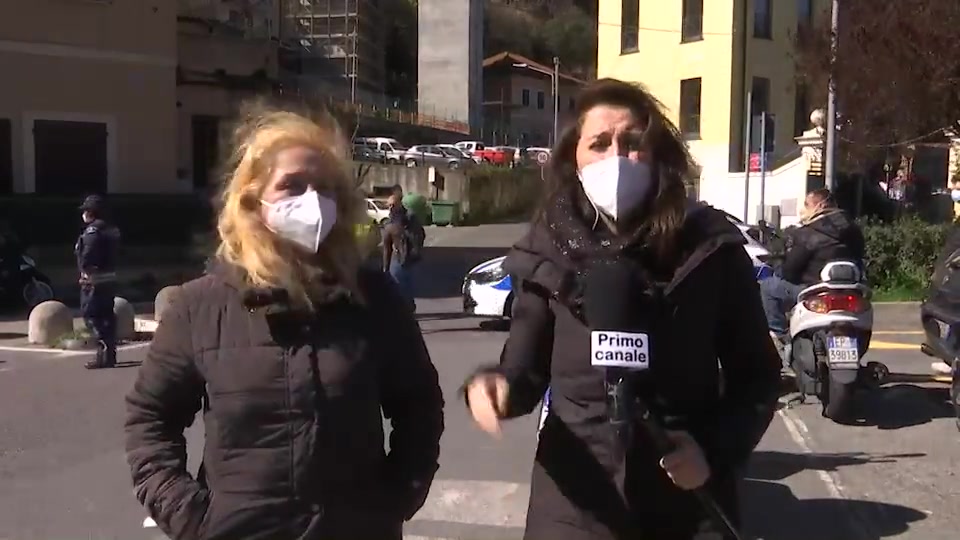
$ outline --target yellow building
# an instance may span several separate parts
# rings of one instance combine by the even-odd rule
[[[685,134],[692,152],[702,168],[702,178],[744,169],[745,160],[746,106],[749,94],[753,115],[765,109],[775,117],[775,146],[770,167],[797,157],[800,153],[793,138],[809,128],[809,115],[814,104],[808,102],[805,90],[797,89],[792,51],[798,27],[811,24],[818,12],[829,8],[829,1],[821,0],[599,0],[598,75],[643,83],[669,110],[670,117]]]

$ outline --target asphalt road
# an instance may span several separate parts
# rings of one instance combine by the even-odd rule
[[[752,460],[743,485],[744,511],[748,535],[769,540],[862,540],[886,538],[933,540],[956,538],[960,523],[955,501],[960,500],[960,438],[947,406],[946,389],[913,384],[893,384],[862,398],[860,425],[837,425],[821,417],[817,403],[785,406],[779,411]],[[122,448],[123,394],[130,388],[144,348],[121,351],[122,368],[92,372],[81,369],[86,356],[0,350],[0,539],[160,539],[157,529],[142,529],[144,514],[134,499]],[[516,539],[522,535],[530,466],[535,445],[535,417],[508,422],[502,440],[494,440],[473,427],[455,391],[476,365],[496,361],[506,334],[460,314],[460,298],[452,297],[466,268],[500,252],[518,235],[516,226],[431,230],[434,240],[419,308],[421,324],[447,399],[447,429],[442,444],[441,469],[426,506],[406,527],[409,538]],[[879,306],[875,340],[882,342],[868,354],[871,359],[887,363],[894,372],[926,373],[930,362],[911,345],[919,342],[915,306]],[[192,471],[203,443],[201,421],[188,434]]]

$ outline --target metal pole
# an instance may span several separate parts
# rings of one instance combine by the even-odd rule
[[[835,187],[836,135],[836,83],[834,75],[835,71],[838,40],[839,12],[838,0],[832,0],[831,17],[831,51],[830,74],[828,94],[828,102],[827,121],[825,183],[827,188],[833,191]]]
[[[750,178],[751,137],[752,123],[752,91],[748,91],[746,95],[746,106],[745,104],[746,118],[744,152],[745,167],[744,178],[744,205],[743,222],[748,224],[749,204]]]
[[[763,231],[766,225],[765,200],[766,160],[766,128],[767,112],[762,110],[761,115],[760,126],[761,130],[760,137],[760,152],[759,156],[760,174],[760,192],[759,196],[760,200],[760,214],[757,221]]]
[[[559,58],[555,56],[553,60],[554,69],[552,78],[553,78],[554,107],[553,128],[553,145],[557,145],[558,129],[559,101],[559,68],[560,62]]]

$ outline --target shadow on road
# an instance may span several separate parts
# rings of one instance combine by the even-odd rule
[[[460,297],[464,277],[468,271],[475,266],[490,259],[502,256],[508,252],[506,248],[433,247],[427,247],[424,251],[422,264],[416,269],[417,297],[422,298],[437,298]]]
[[[856,417],[849,424],[867,427],[876,427],[882,430],[892,430],[925,424],[939,418],[952,418],[955,414],[951,404],[948,387],[933,388],[907,384],[889,385],[857,396]]]
[[[774,451],[758,451],[751,456],[747,477],[752,480],[779,481],[805,470],[828,471],[833,472],[842,467],[856,466],[871,463],[892,463],[902,459],[922,458],[927,455],[923,453],[891,454],[875,455],[857,452],[853,453],[825,454],[797,454]]]
[[[747,479],[741,485],[741,493],[748,506],[744,510],[744,532],[747,538],[762,540],[877,540],[898,535],[909,530],[910,524],[925,519],[927,515],[915,509],[899,505],[847,499],[797,499],[788,486],[767,481]]]
[[[920,458],[926,454],[869,455],[860,453],[840,454],[796,454],[760,451],[753,454],[745,480],[741,484],[742,499],[746,502],[743,512],[746,537],[767,540],[876,540],[904,533],[912,523],[925,519],[927,515],[915,509],[899,505],[847,499],[798,499],[789,487],[778,482],[805,470],[835,471],[839,468],[870,463],[886,463],[908,458]]]
[[[0,332],[0,340],[10,340],[26,338],[28,334],[20,332]]]

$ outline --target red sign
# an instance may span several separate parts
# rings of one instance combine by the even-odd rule
[[[749,166],[750,172],[760,172],[761,168],[760,157],[760,153],[750,153]],[[767,160],[765,164],[769,170],[769,166],[770,152],[767,155]]]

